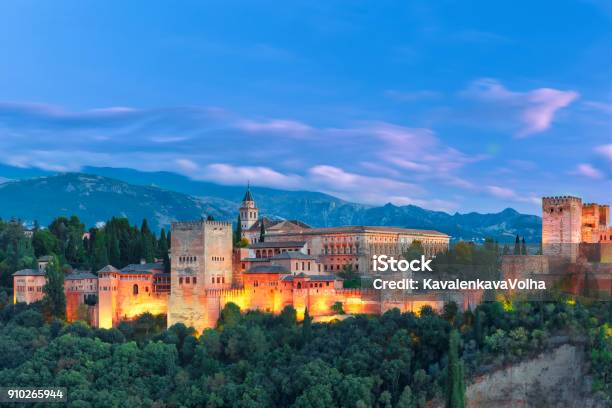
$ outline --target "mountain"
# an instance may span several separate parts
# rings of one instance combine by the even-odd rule
[[[88,226],[115,216],[127,216],[134,224],[146,217],[154,229],[166,228],[171,220],[197,219],[210,215],[221,220],[235,221],[245,188],[197,181],[169,172],[146,173],[130,169],[101,168],[89,167],[86,173],[64,173],[31,178],[32,172],[21,173],[17,170],[0,168],[0,176],[11,180],[0,184],[0,216],[4,218],[16,217],[26,221],[37,220],[45,226],[56,216],[77,214]],[[282,219],[299,219],[313,226],[374,225],[434,229],[450,234],[454,239],[481,240],[490,235],[502,242],[512,242],[516,234],[525,237],[528,242],[539,242],[541,234],[541,218],[536,216],[521,214],[510,208],[498,213],[488,214],[471,213],[465,214],[432,211],[411,205],[403,206],[387,205],[376,207],[348,202],[323,193],[303,191],[287,191],[253,186],[252,192],[262,215]]]
[[[138,186],[114,179],[93,175],[77,173],[67,173],[58,175],[11,181],[0,184],[0,216],[7,218],[15,217],[27,221],[37,220],[43,225],[49,224],[53,218],[61,215],[68,216],[75,214],[89,227],[100,221],[105,221],[114,216],[126,216],[134,223],[139,223],[146,217],[153,228],[158,229],[168,225],[170,221],[177,219],[198,219],[209,214],[218,219],[229,219],[234,213],[226,210],[232,206],[223,200],[201,200],[184,194],[149,186]]]

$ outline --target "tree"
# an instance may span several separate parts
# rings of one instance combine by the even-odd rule
[[[238,215],[236,223],[236,227],[234,233],[234,243],[237,247],[242,237],[242,228],[240,215]]]
[[[417,240],[414,240],[410,245],[404,254],[404,258],[407,260],[419,259],[424,253],[424,249],[421,241]]]
[[[47,266],[46,271],[47,282],[43,288],[44,295],[43,300],[44,309],[48,318],[53,317],[61,319],[65,319],[66,307],[66,300],[64,290],[64,275],[61,269],[58,258],[54,255]]]
[[[520,240],[518,235],[517,233],[515,240],[514,250],[513,254],[516,255],[520,255],[521,250],[520,245]]]
[[[164,269],[164,273],[170,273],[171,267],[169,256],[169,252],[168,241],[166,236],[165,229],[162,228],[160,235],[160,238],[158,244],[158,256],[163,259]]]
[[[262,217],[260,224],[260,233],[259,242],[264,242],[265,238],[265,227],[264,220]]]
[[[473,252],[474,246],[467,242],[463,241],[460,241],[455,245],[454,250],[456,255],[456,259],[457,263],[463,264],[467,265],[472,263],[473,259]]]
[[[412,408],[414,407],[414,403],[412,393],[410,386],[406,385],[403,390],[396,406],[398,408]]]
[[[143,219],[140,232],[141,234],[141,257],[147,262],[154,262],[155,247],[154,243],[155,239],[149,228],[147,220]]]
[[[521,254],[524,255],[528,255],[527,251],[525,238],[523,236],[521,244]]]
[[[342,303],[338,301],[339,302],[335,302],[332,306],[332,310],[337,314],[345,314]]]
[[[457,330],[453,329],[450,334],[449,343],[447,377],[446,400],[445,408],[465,408],[465,395],[464,372],[463,364],[459,356],[459,348],[460,336]]]
[[[309,314],[308,308],[306,307],[305,309],[303,322],[302,325],[302,339],[304,343],[305,344],[309,342],[311,340],[312,336],[312,319]]]
[[[58,251],[58,241],[56,237],[47,229],[39,229],[34,231],[32,239],[32,243],[36,256],[39,257],[45,255],[49,255]]]
[[[358,288],[361,286],[361,282],[359,274],[355,271],[352,264],[346,264],[342,266],[342,270],[337,275],[343,279],[343,288]]]

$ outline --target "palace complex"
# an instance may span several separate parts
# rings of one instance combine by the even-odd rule
[[[382,291],[371,289],[346,289],[338,275],[345,268],[367,278],[374,276],[370,263],[372,256],[384,254],[401,258],[413,242],[420,241],[427,258],[448,249],[450,236],[436,231],[372,226],[354,226],[313,228],[299,221],[277,220],[261,217],[251,192],[247,190],[240,208],[242,235],[250,244],[245,248],[234,248],[232,223],[209,220],[174,222],[171,227],[171,273],[164,273],[163,263],[139,263],[119,269],[109,265],[94,273],[78,270],[64,276],[68,320],[87,319],[95,326],[108,328],[146,312],[167,315],[168,326],[180,322],[200,330],[215,326],[223,307],[231,301],[244,310],[260,310],[278,314],[287,306],[293,306],[301,319],[307,308],[310,315],[321,320],[334,316],[341,309],[347,313],[382,313],[392,308],[417,312],[426,304],[440,310],[445,301],[454,300],[463,308],[474,307],[482,294],[468,291],[455,292],[415,293],[408,290]],[[543,201],[543,215],[542,254],[505,256],[501,259],[503,276],[532,276],[547,274],[558,282],[564,274],[572,274],[577,264],[593,272],[603,291],[609,285],[612,274],[609,249],[612,242],[612,230],[609,226],[609,206],[583,203],[578,197],[545,197]],[[40,258],[37,270],[26,269],[14,273],[14,302],[31,303],[42,299],[48,258]]]

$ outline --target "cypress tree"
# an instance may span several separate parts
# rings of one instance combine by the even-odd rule
[[[261,219],[260,228],[260,233],[259,242],[264,242],[265,238],[265,233],[264,218]]]
[[[517,234],[515,239],[514,252],[513,254],[516,255],[520,255],[520,240],[518,234]]]
[[[48,318],[55,317],[61,319],[65,319],[66,307],[66,300],[64,290],[64,274],[61,269],[58,258],[54,255],[47,266],[46,271],[47,281],[43,289],[44,294],[43,301],[45,312]]]
[[[160,238],[158,246],[159,255],[163,260],[164,268],[164,272],[170,273],[171,268],[170,261],[168,253],[169,252],[168,247],[168,242],[166,236],[165,230],[163,228],[161,231]]]
[[[240,242],[242,234],[242,230],[240,214],[239,216],[238,214],[236,228],[235,230],[234,243],[237,244]]]
[[[109,238],[108,248],[109,252],[108,260],[110,264],[116,267],[121,267],[120,252],[119,242],[115,235],[116,234],[111,234]]]
[[[447,376],[446,403],[445,408],[465,408],[465,395],[464,372],[463,364],[459,356],[459,346],[460,336],[457,330],[453,329],[450,334],[449,345]]]
[[[152,234],[149,227],[146,219],[143,220],[140,232],[141,246],[141,258],[144,258],[146,262],[153,262],[155,253],[154,242],[155,238]]]
[[[527,255],[527,251],[525,238],[523,236],[521,244],[521,254],[523,255]]]
[[[304,313],[304,317],[302,327],[302,335],[303,343],[305,344],[309,342],[311,340],[312,336],[312,319],[309,314],[309,313],[307,306]]]

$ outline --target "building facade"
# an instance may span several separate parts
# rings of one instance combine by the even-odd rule
[[[406,312],[426,304],[439,309],[445,300],[436,295],[413,295],[407,292],[393,299],[381,297],[380,292],[370,289],[343,289],[342,281],[333,275],[349,264],[358,274],[369,274],[372,254],[385,254],[401,257],[414,241],[420,241],[427,257],[447,249],[450,237],[439,232],[387,227],[354,226],[327,228],[313,228],[299,221],[261,219],[251,192],[247,190],[239,211],[243,234],[251,243],[248,248],[233,248],[233,228],[231,223],[205,220],[171,223],[170,273],[165,273],[161,263],[129,265],[121,270],[109,265],[93,274],[78,271],[66,276],[65,287],[68,320],[82,319],[87,308],[90,322],[95,326],[109,328],[144,313],[166,314],[169,326],[179,322],[193,327],[200,332],[204,329],[214,327],[224,306],[231,301],[244,310],[255,309],[279,314],[285,306],[294,306],[300,318],[308,310],[311,316],[323,318],[335,314],[339,305],[347,313],[381,313],[395,306]],[[28,303],[42,299],[45,280],[44,267],[34,271],[25,269],[14,274],[14,301]],[[265,233],[263,243],[260,239],[262,224]]]
[[[574,261],[579,257],[581,244],[589,244],[612,243],[612,227],[610,227],[610,212],[609,205],[604,205],[593,203],[583,204],[582,199],[578,197],[568,196],[558,196],[554,197],[543,197],[542,202],[542,250],[544,255],[551,256],[559,256]]]

